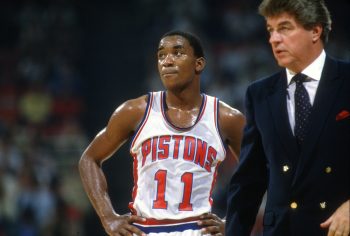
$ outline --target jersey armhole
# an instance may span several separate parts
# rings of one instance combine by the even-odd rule
[[[221,133],[219,121],[220,116],[219,118],[220,111],[219,113],[220,105],[220,100],[217,98],[215,98],[214,104],[214,119],[216,130],[220,139],[221,143],[222,146],[226,157],[227,148],[228,150],[228,145],[224,142],[223,137]]]
[[[131,149],[133,146],[139,135],[147,121],[150,113],[153,102],[153,96],[154,98],[153,92],[149,92],[148,95],[147,102],[147,106],[144,114],[142,119],[135,132],[135,133],[132,138],[131,141],[129,149],[131,152]]]

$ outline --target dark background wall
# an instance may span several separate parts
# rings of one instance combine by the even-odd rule
[[[249,83],[278,69],[271,53],[263,19],[257,13],[258,0],[235,1],[223,0],[218,1],[210,0],[134,0],[110,3],[96,3],[79,0],[1,0],[0,5],[0,192],[0,235],[20,235],[21,229],[28,229],[41,235],[104,235],[99,222],[82,188],[77,170],[77,163],[82,152],[97,132],[103,128],[116,107],[126,100],[140,96],[152,90],[162,89],[156,70],[156,50],[160,36],[171,29],[189,30],[200,36],[205,47],[207,66],[202,76],[202,88],[204,92],[217,96],[230,105],[243,111],[243,100],[246,87]],[[132,163],[127,144],[103,165],[109,184],[109,189],[116,211],[122,214],[128,212],[127,204],[131,200],[132,178]],[[332,15],[333,27],[326,49],[328,54],[350,61],[350,0],[330,1],[326,0]],[[225,214],[225,188],[236,164],[227,160],[221,168],[216,188],[213,195],[215,199],[214,212],[221,216]],[[254,235],[259,235],[259,228]]]

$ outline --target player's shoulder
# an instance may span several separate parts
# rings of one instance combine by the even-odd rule
[[[129,127],[131,129],[135,129],[137,126],[141,121],[147,108],[147,107],[149,96],[148,94],[135,98],[131,99],[125,101],[116,108],[110,118],[109,123],[109,127],[120,127],[121,125],[125,128]]]
[[[244,119],[244,117],[243,113],[239,110],[235,108],[220,100],[219,103],[219,117],[231,119]]]
[[[145,111],[146,108],[148,103],[149,97],[150,97],[149,94],[145,94],[145,95],[140,96],[136,98],[134,98],[127,100],[119,107],[116,109],[120,108],[124,110],[131,111]]]
[[[223,139],[236,139],[236,135],[242,134],[241,133],[241,132],[246,122],[246,119],[243,113],[239,110],[233,107],[222,101],[219,101],[218,121],[221,133]]]
[[[143,115],[146,111],[148,102],[149,96],[148,94],[140,96],[139,97],[126,100],[115,109],[112,115],[112,120],[119,120],[120,118],[128,120],[131,122],[136,121],[134,122],[138,122],[138,120],[142,119]]]
[[[242,119],[244,120],[245,118],[242,112],[238,109],[233,107],[221,100],[217,97],[206,94],[206,96],[216,100],[217,101],[218,101],[218,114],[220,119],[224,118],[225,119]]]

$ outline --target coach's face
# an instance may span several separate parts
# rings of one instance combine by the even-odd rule
[[[266,18],[267,24],[267,31],[270,33],[269,42],[271,44],[272,50],[277,61],[280,66],[285,67],[297,73],[303,70],[307,66],[319,55],[322,48],[322,44],[320,37],[323,29],[319,26],[312,27],[311,29],[306,29],[299,23],[295,20],[294,16],[287,13],[282,13],[282,14]]]
[[[158,69],[162,82],[166,89],[182,89],[186,87],[190,84],[199,79],[199,74],[203,69],[205,64],[204,62],[204,58],[197,58],[194,54],[193,49],[187,40],[183,37],[178,35],[164,37],[160,42],[157,55],[158,59]]]

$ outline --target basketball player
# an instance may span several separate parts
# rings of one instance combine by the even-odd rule
[[[211,196],[216,176],[218,164],[224,160],[227,151],[232,152],[231,157],[237,158],[239,154],[241,138],[245,119],[242,113],[213,97],[200,92],[200,75],[206,65],[202,47],[198,38],[190,33],[179,31],[174,31],[164,34],[160,41],[157,54],[158,60],[158,69],[165,91],[153,92],[135,99],[126,101],[115,110],[107,125],[94,139],[84,152],[79,163],[79,169],[84,187],[108,235],[164,235],[171,236],[220,235],[224,235],[224,221],[211,212],[212,201]],[[134,161],[134,186],[130,205],[131,215],[120,215],[114,211],[107,190],[107,183],[101,167],[103,161],[112,156],[129,138],[132,138],[130,151]]]

